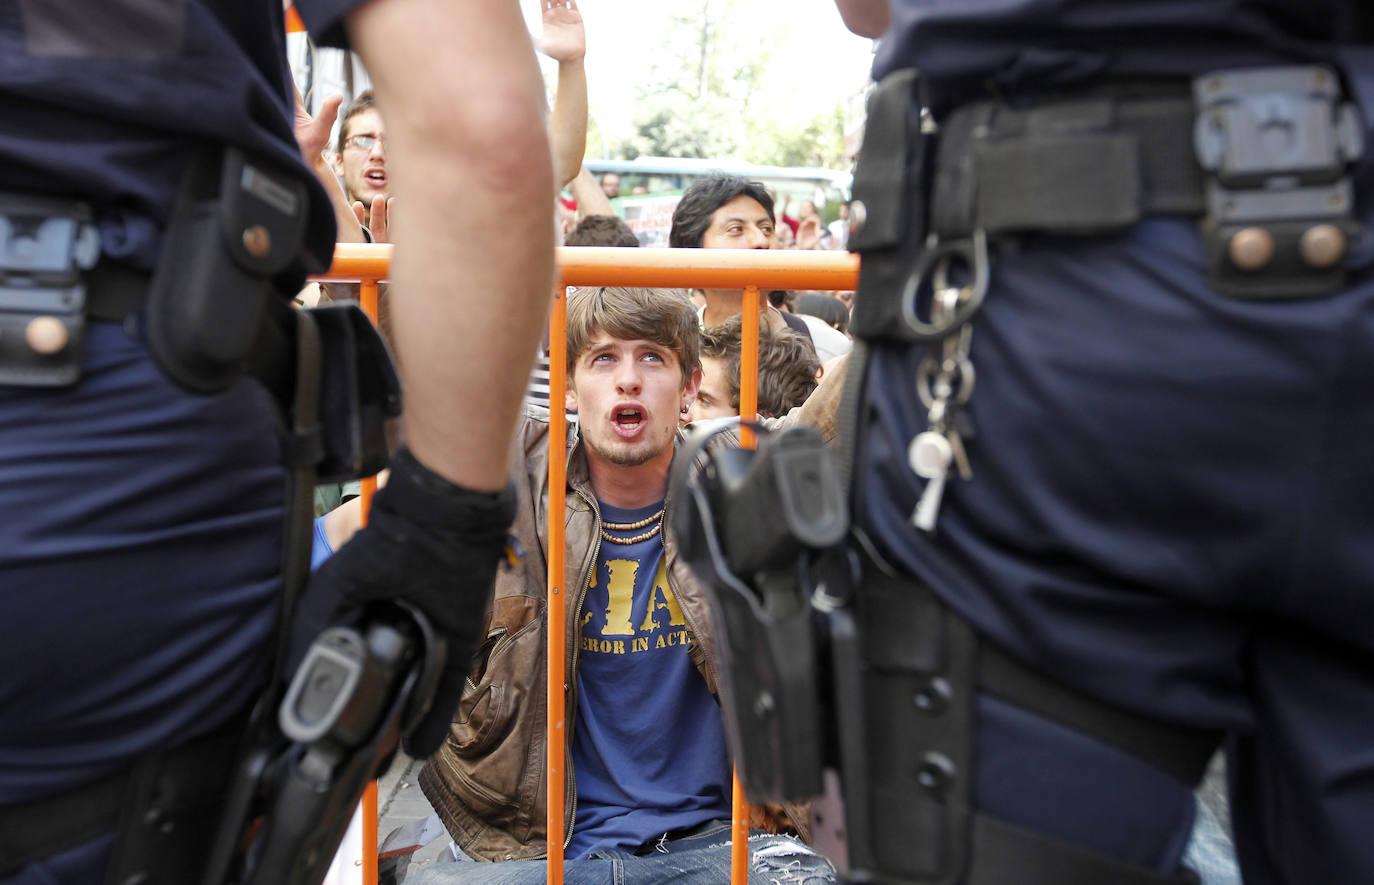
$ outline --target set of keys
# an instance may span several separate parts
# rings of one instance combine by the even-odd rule
[[[945,337],[936,351],[927,356],[918,369],[917,392],[927,409],[928,429],[916,435],[908,446],[908,462],[914,473],[927,481],[911,517],[912,524],[921,531],[930,532],[934,530],[947,480],[953,467],[961,480],[968,481],[973,475],[963,440],[972,431],[964,408],[973,391],[975,376],[969,356],[972,328],[966,322],[958,331]],[[935,315],[945,311],[952,313],[962,292],[958,288],[944,287],[933,304]]]

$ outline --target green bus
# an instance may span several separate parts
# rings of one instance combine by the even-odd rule
[[[633,160],[584,160],[584,165],[599,182],[604,173],[616,173],[620,179],[620,196],[611,200],[612,206],[636,234],[644,246],[666,246],[672,213],[679,197],[695,178],[709,174],[728,174],[762,182],[776,193],[779,201],[788,198],[790,213],[795,215],[802,200],[811,200],[827,223],[838,217],[838,206],[849,198],[852,174],[823,168],[770,166],[715,159],[640,157]]]

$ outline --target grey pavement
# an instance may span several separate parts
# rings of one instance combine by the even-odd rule
[[[1189,848],[1189,862],[1199,872],[1203,885],[1241,885],[1230,833],[1229,810],[1225,790],[1224,760],[1219,752],[1210,764],[1207,779],[1197,792],[1201,823]],[[379,811],[378,839],[383,841],[398,827],[428,818],[434,810],[419,788],[417,780],[423,763],[399,753],[386,773],[379,781],[378,803]],[[412,855],[407,871],[408,875],[448,858],[449,835],[444,832]]]
[[[377,836],[381,842],[396,828],[428,817],[434,813],[432,807],[419,788],[417,780],[423,763],[398,752],[389,769],[379,781],[378,798],[379,823]],[[408,872],[412,874],[417,870],[430,866],[441,857],[446,860],[450,838],[444,833],[412,855]]]

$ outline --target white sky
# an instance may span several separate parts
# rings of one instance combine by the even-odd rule
[[[871,64],[871,42],[846,30],[832,0],[744,0],[736,4],[735,15],[741,46],[776,34],[779,44],[760,97],[780,120],[804,123],[818,112],[863,89]],[[668,30],[675,3],[658,0],[577,0],[586,28],[588,49],[586,58],[590,113],[601,129],[619,138],[630,136],[635,97],[636,71],[645,70]],[[538,35],[540,26],[540,0],[519,0],[532,34]],[[588,141],[588,154],[600,154],[601,145]],[[556,65],[541,56],[546,72],[556,70]],[[683,0],[686,4],[697,5],[702,0]]]

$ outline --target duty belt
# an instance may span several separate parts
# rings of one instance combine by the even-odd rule
[[[144,755],[138,761],[104,778],[62,794],[0,808],[0,879],[9,876],[32,862],[117,830],[126,835],[120,842],[122,851],[143,850],[151,854],[171,854],[185,859],[186,869],[197,869],[208,852],[217,812],[226,794],[230,770],[242,728],[238,716],[229,725],[178,748]]]
[[[87,298],[85,312],[88,319],[98,321],[121,322],[142,308],[146,300],[151,274],[114,262],[102,261],[86,274]]]
[[[122,323],[145,307],[152,274],[118,262],[100,260],[91,269],[80,272],[79,279],[85,295],[76,302],[76,310],[43,312],[42,307],[11,324],[17,334],[0,335],[0,358],[8,358],[14,364],[34,366],[37,371],[62,363],[71,363],[73,372],[79,371],[85,321]],[[289,407],[295,361],[289,308],[282,304],[269,304],[267,321],[262,324],[256,346],[244,372],[259,381],[273,394],[283,411]],[[63,371],[58,377],[66,378],[69,374]]]
[[[865,140],[853,187],[857,204],[849,248],[864,255],[854,331],[860,337],[922,339],[930,336],[919,327],[909,334],[897,306],[862,305],[864,292],[902,292],[904,279],[882,279],[900,271],[883,265],[901,263],[910,272],[913,256],[948,257],[951,251],[971,266],[977,263],[973,243],[1029,233],[1098,235],[1122,232],[1146,217],[1163,215],[1199,218],[1209,261],[1209,283],[1220,292],[1244,298],[1287,298],[1328,294],[1344,286],[1347,246],[1357,230],[1351,169],[1365,154],[1358,108],[1343,98],[1338,73],[1324,66],[1256,68],[1212,73],[1190,81],[1113,82],[1077,93],[1021,98],[1015,103],[981,100],[956,109],[937,125],[915,103],[915,72],[900,72],[885,79],[871,97]],[[928,272],[933,261],[917,259],[917,275]]]

